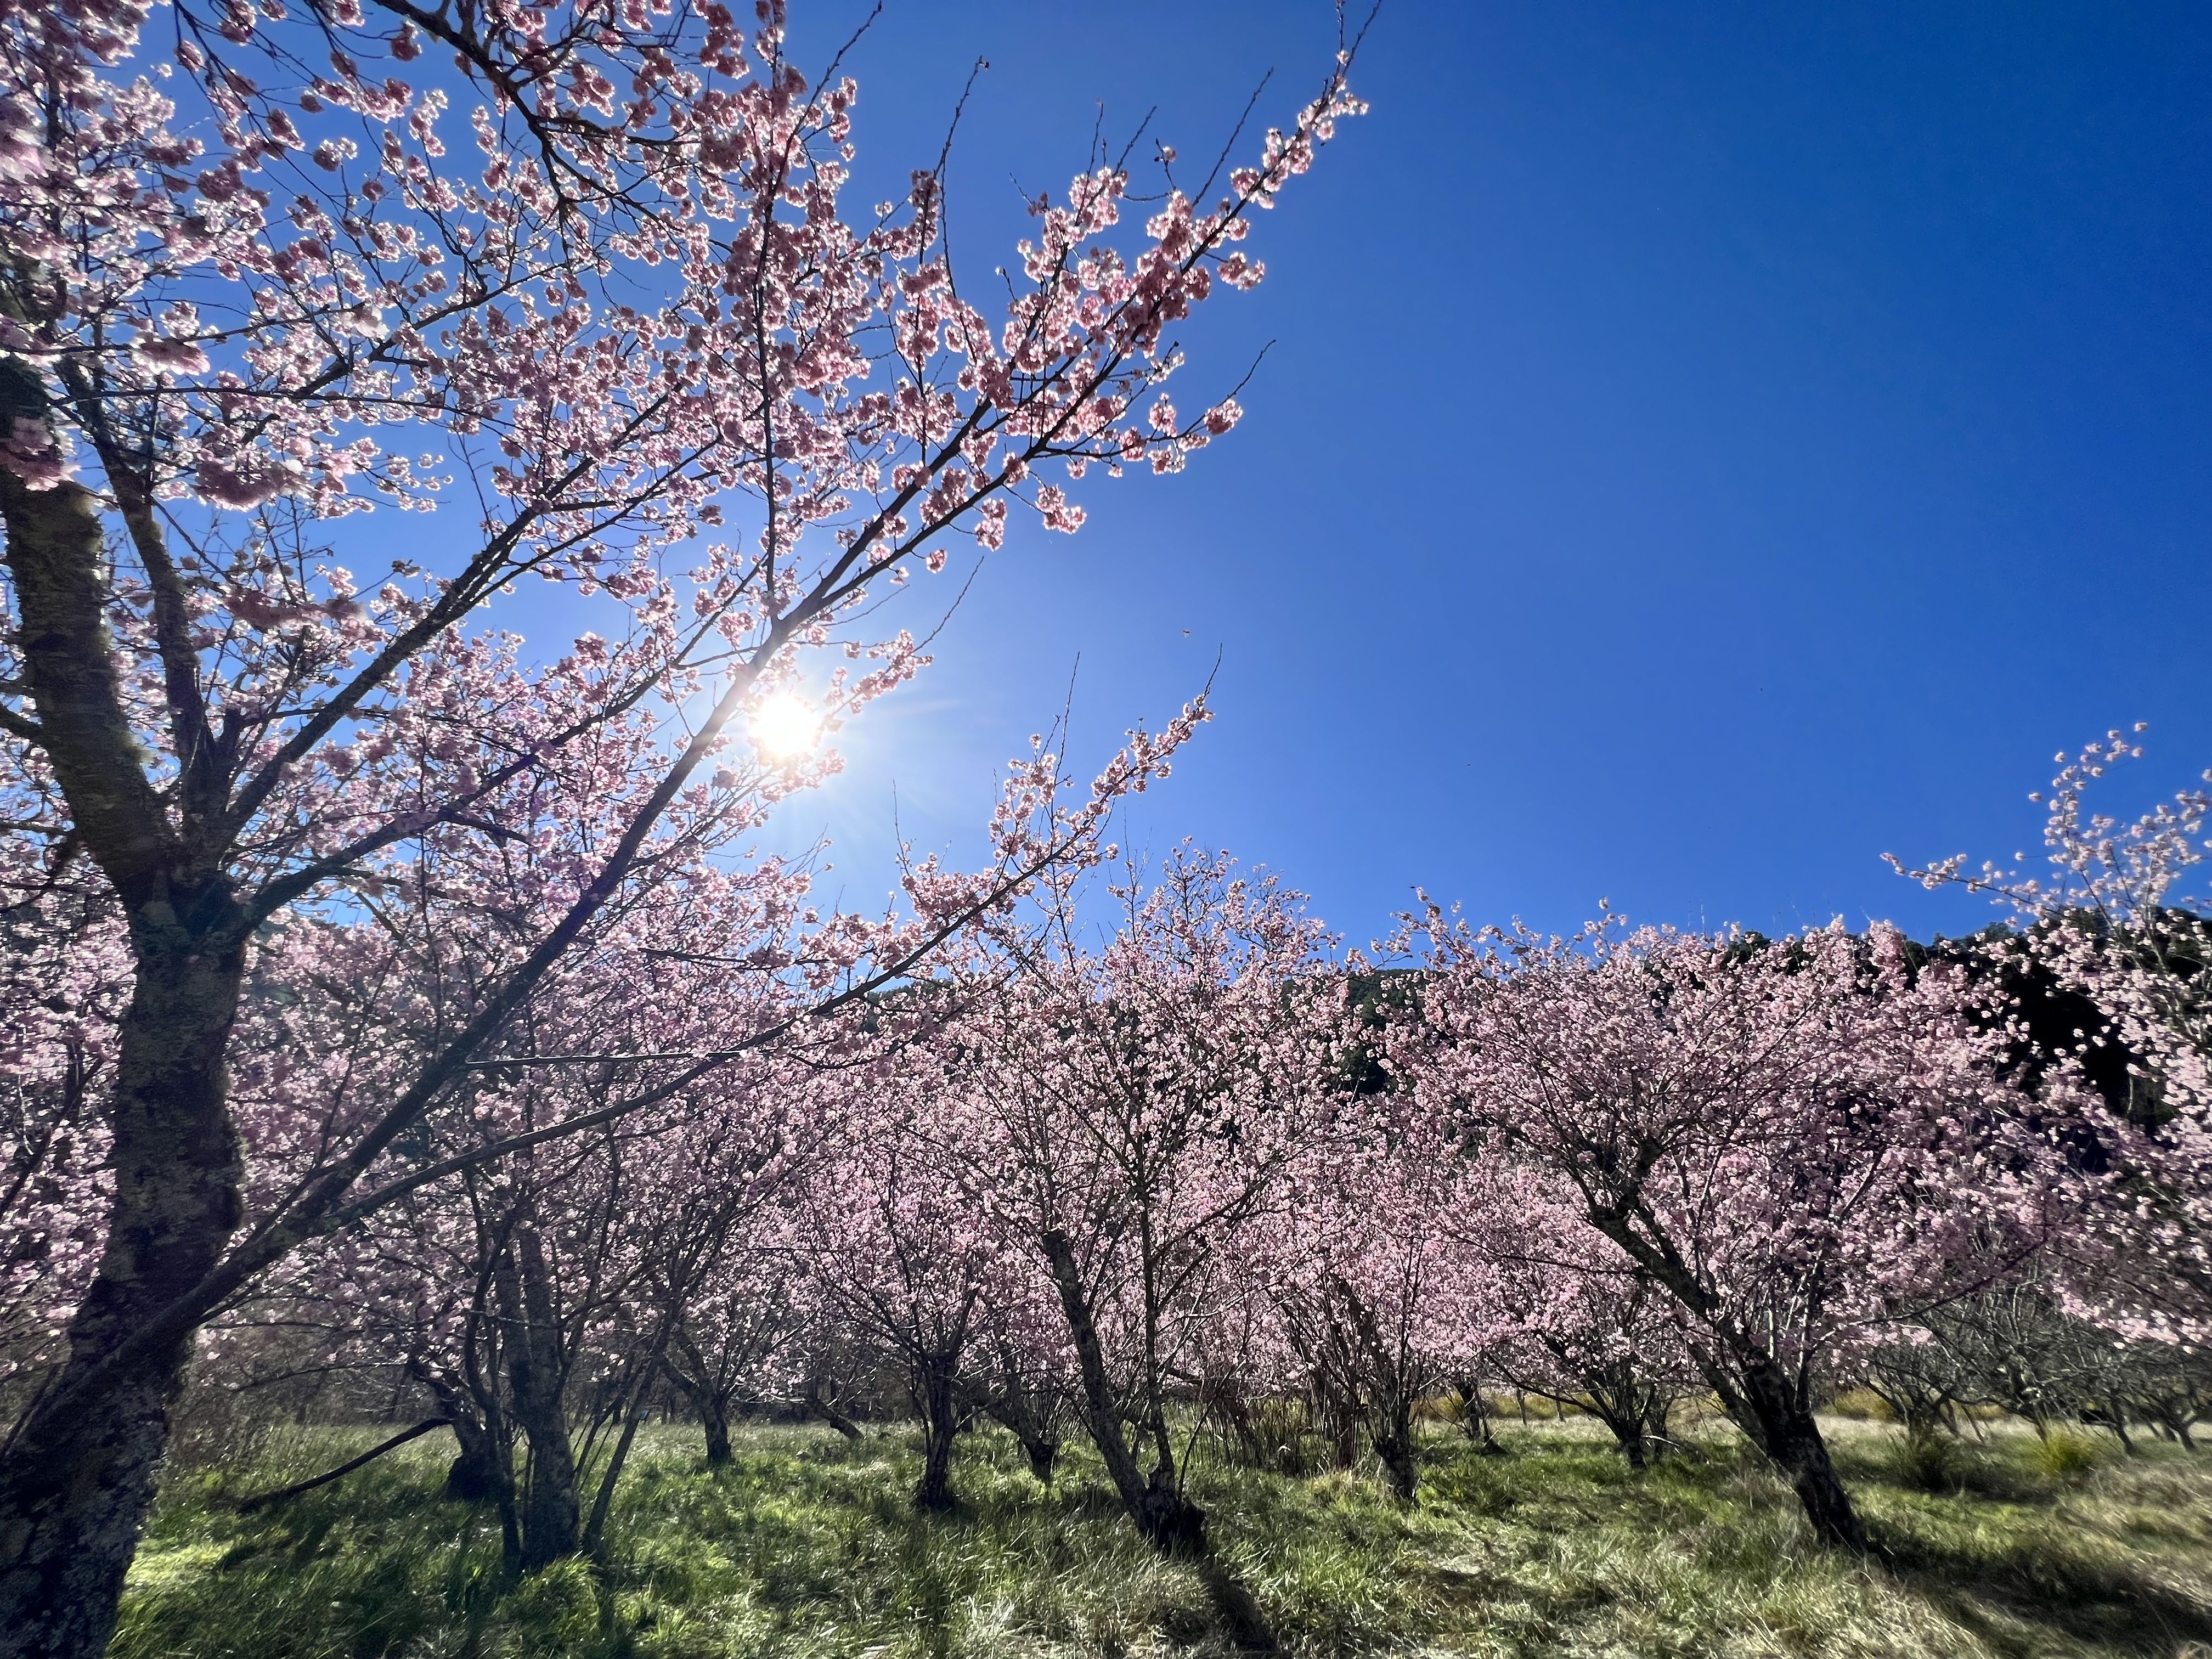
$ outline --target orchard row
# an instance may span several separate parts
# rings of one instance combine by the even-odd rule
[[[1769,939],[1596,924],[1567,939],[1466,925],[1431,907],[1373,953],[1346,955],[1279,884],[1186,848],[1155,871],[1067,864],[937,944],[927,973],[815,1012],[702,867],[565,969],[447,1104],[377,1167],[380,1200],[235,1300],[203,1339],[202,1370],[226,1385],[337,1408],[430,1412],[459,1439],[453,1489],[495,1507],[516,1568],[598,1547],[634,1436],[650,1411],[678,1402],[721,1462],[738,1414],[809,1411],[841,1425],[890,1389],[923,1424],[920,1506],[951,1506],[959,1431],[987,1415],[1018,1436],[1042,1481],[1066,1435],[1090,1439],[1135,1526],[1164,1548],[1204,1548],[1205,1516],[1184,1492],[1194,1413],[1255,1462],[1302,1463],[1281,1407],[1293,1401],[1334,1462],[1370,1452],[1398,1493],[1415,1491],[1414,1423],[1425,1400],[1455,1390],[1477,1434],[1488,1390],[1536,1391],[1599,1416],[1634,1464],[1667,1454],[1673,1406],[1709,1395],[1790,1482],[1822,1539],[1864,1541],[1814,1413],[1837,1389],[1866,1383],[1925,1426],[1972,1404],[2186,1434],[2206,1396],[2203,919],[2166,901],[2196,854],[2204,803],[2194,795],[2122,832],[2081,819],[2081,785],[2127,749],[2118,738],[2070,768],[2049,825],[2061,886],[2006,885],[2017,925],[1929,951],[1883,927]],[[477,946],[392,893],[373,917],[295,924],[265,940],[233,1063],[257,1208],[275,1207],[468,1010]],[[50,1249],[16,1284],[12,1359],[27,1379],[70,1310],[70,1221],[94,1214],[99,1160],[64,1072],[40,1176]]]

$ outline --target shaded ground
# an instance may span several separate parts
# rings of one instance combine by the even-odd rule
[[[490,1659],[490,1656],[722,1659],[727,1656],[1211,1654],[1231,1650],[1234,1607],[1255,1608],[1288,1651],[1304,1654],[1992,1656],[2179,1655],[2212,1640],[2212,1457],[2159,1446],[2069,1472],[2021,1432],[1915,1457],[1887,1427],[1836,1424],[1838,1455],[1882,1551],[1859,1562],[1815,1548],[1784,1490],[1715,1431],[1673,1466],[1633,1474],[1584,1424],[1508,1431],[1508,1458],[1478,1458],[1454,1437],[1425,1443],[1423,1498],[1408,1510],[1357,1474],[1301,1480],[1214,1468],[1200,1477],[1219,1549],[1214,1573],[1158,1560],[1121,1522],[1100,1471],[1075,1455],[1056,1493],[1036,1487],[1013,1442],[994,1432],[963,1440],[955,1471],[966,1505],[952,1517],[917,1517],[906,1503],[920,1461],[911,1437],[894,1432],[851,1446],[827,1431],[760,1428],[744,1436],[736,1467],[710,1476],[690,1430],[650,1430],[618,1504],[605,1571],[574,1562],[515,1587],[501,1583],[495,1522],[437,1497],[447,1449],[441,1435],[273,1510],[240,1517],[220,1500],[313,1474],[378,1434],[305,1430],[264,1446],[248,1465],[173,1477],[133,1574],[115,1659]]]

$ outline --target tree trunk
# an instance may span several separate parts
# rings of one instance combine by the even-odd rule
[[[1142,1534],[1158,1547],[1171,1553],[1203,1553],[1206,1547],[1204,1510],[1180,1493],[1171,1466],[1156,1465],[1149,1478],[1142,1474],[1123,1430],[1122,1413],[1114,1393],[1072,1246],[1065,1233],[1054,1228],[1040,1238],[1078,1356],[1085,1402],[1085,1421],[1127,1511]]]
[[[455,1419],[454,1426],[459,1449],[448,1470],[442,1494],[451,1499],[474,1504],[496,1501],[511,1484],[511,1470],[505,1470],[491,1436],[475,1422]]]
[[[1610,1429],[1631,1468],[1648,1467],[1666,1443],[1667,1397],[1638,1376],[1633,1358],[1620,1358],[1607,1364],[1595,1364],[1582,1371],[1582,1383],[1600,1420]]]
[[[694,1395],[693,1404],[702,1421],[705,1439],[707,1463],[710,1469],[726,1468],[733,1462],[727,1411],[724,1401],[709,1389]]]
[[[1059,1443],[1056,1439],[1041,1438],[1024,1438],[1022,1443],[1033,1476],[1040,1485],[1049,1488],[1053,1484]]]
[[[1413,1449],[1413,1434],[1410,1408],[1402,1401],[1396,1401],[1379,1413],[1370,1439],[1393,1493],[1402,1501],[1412,1501],[1417,1490],[1418,1473]]]
[[[611,1454],[581,1535],[582,1549],[597,1561],[604,1562],[604,1537],[617,1484],[635,1443],[636,1432],[648,1413],[641,1389],[628,1408],[623,1429]]]
[[[521,1571],[534,1571],[578,1552],[582,1516],[577,1472],[564,1409],[563,1381],[547,1266],[535,1227],[521,1223],[496,1274],[502,1315],[508,1326],[507,1346],[514,1417],[529,1442],[528,1471],[521,1505]]]
[[[1209,1378],[1203,1398],[1212,1415],[1226,1424],[1244,1462],[1252,1468],[1267,1469],[1278,1468],[1282,1460],[1265,1445],[1242,1389],[1234,1380],[1220,1377]]]
[[[729,1427],[731,1394],[715,1387],[713,1371],[680,1322],[673,1330],[659,1362],[663,1374],[675,1384],[701,1424],[704,1436],[708,1466],[711,1469],[726,1468],[733,1462]]]
[[[2114,1433],[2125,1454],[2131,1456],[2136,1454],[2136,1447],[2128,1432],[2124,1415],[2116,1408],[2093,1406],[2083,1410],[2080,1414],[2085,1425],[2105,1427]]]
[[[1738,1425],[1790,1481],[1817,1538],[1826,1545],[1863,1551],[1868,1542],[1846,1490],[1836,1473],[1814,1417],[1784,1370],[1765,1350],[1742,1344],[1735,1354],[1737,1377],[1717,1380],[1717,1389]]]
[[[1494,1438],[1489,1413],[1479,1383],[1470,1377],[1455,1380],[1454,1389],[1461,1405],[1462,1430],[1467,1437],[1476,1443],[1480,1454],[1486,1456],[1505,1456],[1505,1449]],[[1523,1425],[1527,1425],[1526,1393],[1516,1390]]]
[[[429,1391],[452,1425],[459,1449],[447,1474],[441,1494],[444,1499],[476,1504],[495,1504],[501,1521],[503,1565],[509,1574],[520,1569],[521,1537],[510,1445],[495,1415],[495,1405],[420,1364],[410,1364],[410,1373]]]
[[[1644,1424],[1639,1416],[1616,1409],[1600,1400],[1597,1403],[1598,1414],[1616,1438],[1617,1443],[1632,1469],[1640,1471],[1647,1466],[1648,1454]]]
[[[848,1440],[857,1441],[864,1437],[864,1431],[829,1398],[817,1382],[809,1384],[802,1400],[805,1412],[820,1419]]]
[[[1603,1368],[1592,1368],[1581,1376],[1595,1413],[1613,1433],[1632,1469],[1642,1470],[1660,1455],[1666,1443],[1666,1424],[1670,1405],[1664,1394],[1639,1378],[1633,1362],[1624,1358]]]
[[[1000,1389],[981,1395],[979,1409],[1015,1436],[1026,1455],[1032,1474],[1042,1486],[1051,1486],[1060,1440],[1054,1424],[1058,1407],[1049,1405],[1042,1409],[1009,1365],[1002,1370]]]
[[[1353,1405],[1329,1376],[1326,1367],[1316,1365],[1312,1374],[1313,1418],[1326,1449],[1329,1468],[1349,1469],[1358,1462],[1358,1413]]]
[[[214,880],[197,889],[161,882],[159,895],[129,909],[137,967],[132,1000],[123,1021],[112,1115],[115,1179],[106,1241],[94,1283],[71,1322],[63,1389],[92,1368],[144,1321],[180,1297],[216,1263],[240,1218],[240,1152],[226,1110],[223,1057],[238,1003],[242,951],[204,951],[211,922],[230,919],[228,884]],[[34,1412],[0,1464],[0,1656],[94,1659],[103,1650],[167,1441],[169,1410],[182,1384],[191,1347],[188,1339],[153,1357],[68,1413]]]
[[[111,1119],[114,1186],[103,1254],[93,1286],[70,1321],[68,1356],[46,1409],[33,1411],[0,1461],[0,1654],[96,1659],[112,1629],[120,1589],[167,1447],[168,1410],[182,1382],[192,1345],[186,1336],[58,1409],[53,1403],[216,1264],[240,1219],[240,1153],[227,1111],[223,1060],[238,1003],[246,930],[229,881],[179,839],[128,716],[106,622],[105,535],[94,495],[75,482],[35,491],[0,466],[0,507],[20,624],[17,640],[45,751],[67,803],[71,826],[121,902],[135,962],[134,994],[122,1022]],[[0,414],[12,428],[46,420],[46,394],[36,374],[15,357],[0,358]],[[190,753],[176,799],[187,829],[204,805]],[[205,730],[197,707],[172,711],[186,747]],[[196,700],[186,665],[171,664],[172,690]]]
[[[1645,1267],[1681,1305],[1706,1323],[1720,1347],[1692,1344],[1696,1364],[1737,1425],[1790,1480],[1817,1538],[1824,1544],[1863,1552],[1867,1547],[1866,1535],[1833,1465],[1799,1378],[1793,1379],[1771,1353],[1723,1316],[1716,1297],[1671,1253],[1661,1252],[1631,1230],[1620,1214],[1590,1212],[1590,1219]]]
[[[912,1501],[921,1510],[942,1512],[952,1510],[956,1503],[950,1480],[951,1459],[960,1418],[955,1385],[956,1351],[921,1354],[916,1361],[915,1395],[921,1418],[924,1438],[924,1466]]]

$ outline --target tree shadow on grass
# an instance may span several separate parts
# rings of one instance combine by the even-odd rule
[[[1213,1614],[1212,1629],[1233,1651],[1278,1653],[1281,1647],[1254,1594],[1209,1546],[1201,1544],[1196,1549],[1158,1546],[1165,1559],[1188,1568],[1202,1586]],[[1119,1495],[1094,1484],[1061,1483],[1052,1496],[1062,1516],[1124,1527],[1131,1525]],[[1191,1645],[1207,1633],[1197,1620],[1187,1625],[1176,1620],[1162,1632],[1177,1645]]]
[[[2170,1655],[2191,1642],[2212,1642],[2212,1607],[2141,1576],[2043,1549],[2016,1550],[2000,1560],[1950,1551],[1895,1528],[1874,1527],[1875,1553],[1893,1577],[2002,1650],[2016,1647],[1990,1613],[2053,1630],[2079,1641],[2127,1646],[2148,1654]]]
[[[1251,1590],[1217,1559],[1208,1554],[1191,1563],[1206,1591],[1222,1634],[1233,1650],[1242,1652],[1279,1652],[1279,1645]]]

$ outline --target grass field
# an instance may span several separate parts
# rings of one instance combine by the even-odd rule
[[[1714,1427],[1670,1465],[1635,1474],[1584,1422],[1506,1430],[1507,1457],[1482,1457],[1443,1431],[1425,1443],[1424,1494],[1408,1509],[1357,1474],[1293,1479],[1202,1464],[1198,1479],[1231,1595],[1249,1592],[1284,1650],[1301,1654],[1999,1656],[2212,1655],[2212,1457],[2157,1443],[2124,1458],[2106,1442],[2067,1439],[2054,1455],[2024,1431],[1996,1427],[1984,1444],[1912,1446],[1882,1425],[1832,1424],[1837,1452],[1880,1547],[1863,1561],[1813,1547],[1787,1492]],[[1206,1654],[1228,1650],[1223,1583],[1151,1554],[1121,1519],[1097,1467],[1072,1451],[1056,1492],[1033,1483],[1013,1443],[994,1431],[962,1441],[956,1474],[966,1506],[952,1517],[919,1517],[905,1501],[920,1461],[912,1436],[891,1430],[851,1445],[824,1429],[757,1429],[744,1435],[735,1467],[709,1474],[692,1430],[653,1428],[623,1486],[605,1564],[572,1563],[514,1586],[501,1583],[496,1521],[437,1497],[448,1448],[441,1434],[277,1509],[241,1517],[224,1500],[314,1472],[377,1437],[368,1431],[297,1430],[265,1443],[247,1464],[173,1474],[132,1572],[115,1659],[543,1656],[694,1659],[730,1656]]]

